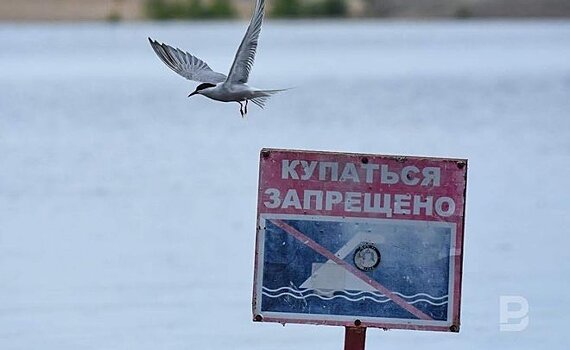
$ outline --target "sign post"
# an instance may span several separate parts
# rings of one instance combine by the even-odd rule
[[[345,326],[345,350],[364,350],[366,327],[457,332],[460,326],[460,309],[467,160],[267,149],[261,150],[253,302],[253,321]]]
[[[365,348],[366,327],[345,327],[345,339],[344,350],[364,350]]]

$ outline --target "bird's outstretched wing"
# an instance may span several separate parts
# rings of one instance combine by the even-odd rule
[[[228,82],[233,83],[247,83],[251,68],[254,62],[258,41],[264,15],[265,0],[257,0],[255,10],[250,23],[239,47],[235,57],[227,79]]]
[[[150,38],[148,38],[153,49],[160,59],[172,70],[182,76],[190,80],[209,83],[213,83],[217,84],[226,80],[226,75],[214,71],[202,60],[186,52],[163,43],[162,44]]]

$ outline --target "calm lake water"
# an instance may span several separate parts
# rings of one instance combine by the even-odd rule
[[[420,341],[425,348],[564,349],[563,333],[570,319],[567,313],[570,266],[567,253],[570,191],[564,179],[570,168],[570,22],[446,22],[320,21],[316,22],[269,22],[264,26],[250,84],[262,88],[294,88],[273,97],[264,111],[252,105],[245,121],[239,117],[239,105],[216,103],[201,97],[186,98],[196,85],[174,74],[156,58],[147,41],[148,36],[192,52],[218,70],[226,73],[247,24],[243,23],[89,24],[0,24],[0,76],[0,349],[288,349],[341,348],[343,329],[333,327],[257,324],[250,322],[258,153],[262,147],[271,147],[470,158],[461,334],[455,335],[405,331],[368,331],[368,347],[414,349]],[[530,300],[530,328],[517,334],[499,333],[499,296],[520,295]]]

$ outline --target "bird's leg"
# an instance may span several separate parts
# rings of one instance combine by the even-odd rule
[[[243,119],[244,116],[243,106],[242,103],[240,101],[236,101],[240,104],[240,112]]]
[[[248,101],[246,98],[245,103],[245,114],[249,113],[247,111]]]

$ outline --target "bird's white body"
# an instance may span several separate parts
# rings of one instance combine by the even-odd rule
[[[253,88],[247,85],[250,72],[253,64],[264,14],[265,0],[257,0],[255,10],[247,30],[237,51],[228,76],[214,71],[202,60],[188,53],[153,40],[149,38],[150,43],[155,52],[164,63],[175,72],[190,80],[202,82],[188,97],[198,94],[203,95],[211,99],[223,102],[236,102],[240,104],[240,111],[243,117],[247,112],[247,102],[251,101],[262,108],[269,97],[282,90],[262,90]]]
[[[223,102],[244,102],[247,100],[252,100],[258,98],[266,97],[270,95],[271,91],[257,89],[253,88],[246,84],[234,84],[220,83],[214,87],[201,90],[198,93],[211,99]]]

